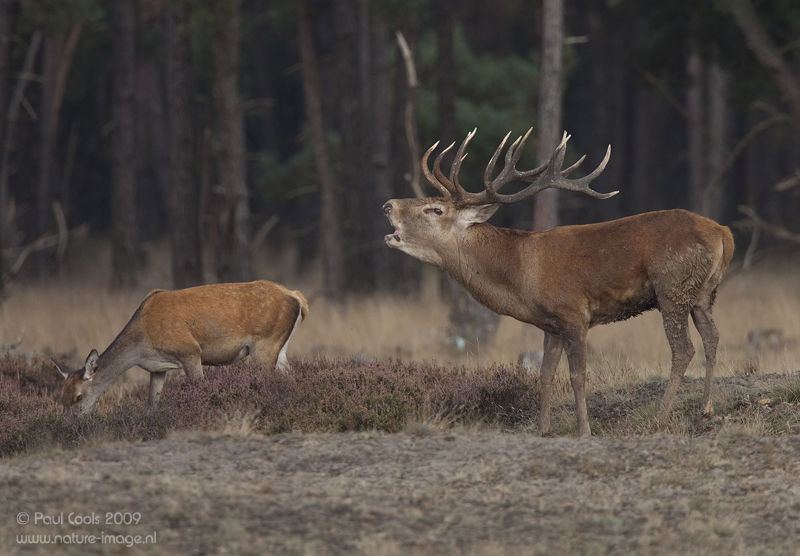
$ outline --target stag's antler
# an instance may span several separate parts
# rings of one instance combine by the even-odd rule
[[[464,190],[457,179],[463,161],[466,156],[463,151],[476,132],[476,129],[469,133],[459,148],[452,165],[449,178],[442,173],[440,166],[443,155],[451,149],[455,143],[451,144],[438,155],[433,165],[433,174],[428,167],[428,158],[438,145],[437,141],[422,157],[422,168],[426,179],[444,195],[451,198],[457,208],[468,206],[492,204],[510,204],[526,199],[547,188],[553,188],[583,192],[600,199],[607,199],[619,191],[603,194],[589,188],[589,183],[602,173],[609,159],[611,149],[610,144],[603,160],[593,172],[582,178],[575,180],[566,179],[583,161],[585,156],[565,170],[561,170],[566,150],[566,144],[570,137],[565,131],[560,143],[547,163],[528,171],[518,171],[515,166],[521,155],[522,149],[533,128],[517,140],[508,148],[503,169],[493,180],[491,178],[495,165],[510,134],[503,139],[487,166],[484,176],[485,191],[478,193],[471,193]],[[524,181],[532,184],[515,194],[505,195],[497,193],[497,189],[512,181]]]

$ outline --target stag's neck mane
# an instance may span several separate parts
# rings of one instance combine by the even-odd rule
[[[517,302],[515,291],[519,291],[520,281],[525,275],[521,253],[522,244],[542,233],[496,227],[486,223],[471,225],[464,234],[458,238],[456,248],[442,254],[443,268],[480,303],[499,313],[508,315],[512,314],[510,306]]]

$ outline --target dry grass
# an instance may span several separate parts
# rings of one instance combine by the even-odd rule
[[[292,357],[362,358],[366,360],[393,360],[450,363],[481,369],[494,363],[515,364],[521,351],[541,349],[543,335],[538,329],[503,316],[494,342],[488,346],[470,346],[461,354],[446,344],[448,305],[429,285],[419,299],[386,295],[352,296],[343,304],[330,304],[318,294],[321,285],[317,274],[298,278],[285,270],[292,267],[292,252],[281,255],[265,254],[256,261],[258,277],[282,282],[289,287],[302,290],[310,300],[310,315],[293,339],[289,352]],[[19,284],[0,309],[0,343],[12,342],[21,337],[20,350],[65,356],[78,366],[91,348],[104,349],[122,328],[149,289],[170,287],[168,252],[162,244],[150,250],[150,263],[138,291],[110,292],[108,288],[108,245],[93,240],[71,255],[60,279],[41,284]],[[787,260],[766,262],[748,272],[731,271],[721,287],[714,312],[721,339],[718,354],[717,376],[794,372],[800,368],[800,264]],[[658,311],[652,311],[629,321],[593,328],[589,335],[588,388],[595,391],[666,378],[669,370],[670,354]],[[748,331],[755,329],[778,329],[784,338],[779,345],[757,349],[747,345]],[[687,377],[702,377],[704,360],[699,336],[692,327],[692,336],[698,353],[688,369]],[[555,391],[560,398],[571,395],[567,376],[566,358],[562,358]]]

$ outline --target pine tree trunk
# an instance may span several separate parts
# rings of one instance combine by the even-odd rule
[[[708,91],[708,123],[709,131],[719,142],[712,142],[708,145],[706,166],[707,170],[707,184],[721,172],[726,158],[725,146],[727,137],[728,105],[727,97],[728,93],[728,74],[717,64],[712,64],[708,69],[707,75]],[[704,198],[702,214],[715,220],[719,219],[722,209],[722,195],[714,194],[707,198],[704,190]],[[723,185],[719,190],[725,190]]]
[[[455,82],[453,44],[454,8],[453,0],[442,0],[438,5],[437,23],[438,41],[437,74],[439,133],[440,144],[447,146],[456,139],[455,104]],[[452,277],[448,277],[450,297],[450,309],[449,318],[450,334],[458,351],[466,350],[468,345],[477,348],[484,347],[490,343],[499,322],[499,315],[477,303]],[[444,161],[446,168],[452,158]]]
[[[367,147],[371,145],[372,127],[369,123],[372,105],[367,77],[370,51],[363,45],[367,31],[368,19],[363,16],[364,4],[361,0],[341,0],[333,4],[333,20],[336,37],[336,98],[338,106],[342,143],[342,172],[344,191],[342,210],[342,228],[345,248],[345,280],[347,290],[364,292],[371,290],[374,285],[373,267],[370,255],[376,238],[371,233],[369,211],[374,209],[368,201],[373,197],[368,184],[372,174],[372,159]]]
[[[446,147],[456,140],[455,93],[455,75],[453,45],[454,7],[454,0],[441,0],[437,2],[438,10],[436,19],[437,31],[437,46],[438,50],[436,72],[438,100],[438,117],[439,121],[438,138],[441,147]],[[448,168],[453,160],[453,154],[451,150],[442,161],[443,168]]]
[[[375,270],[376,288],[384,291],[390,288],[392,274],[389,267],[389,259],[391,252],[380,240],[383,236],[381,230],[390,229],[387,222],[379,207],[392,197],[391,152],[390,154],[392,109],[391,100],[391,59],[389,55],[389,27],[386,19],[378,18],[373,21],[373,43],[372,72],[373,110],[372,117],[374,137],[372,148],[372,160],[375,186],[372,198],[375,210],[371,210],[373,234],[379,241],[373,256]]]
[[[631,174],[630,178],[633,213],[640,213],[648,211],[652,203],[649,176],[651,165],[650,157],[652,148],[652,137],[653,133],[652,116],[654,109],[654,103],[649,89],[638,87],[634,93],[633,119],[631,132],[632,136],[632,142],[636,147],[631,154]]]
[[[19,0],[0,0],[0,152],[5,153],[5,147],[10,125],[9,110],[12,96],[11,77],[13,57],[13,37],[19,12],[20,5]],[[0,230],[4,229],[8,215],[8,205],[9,199],[7,182],[0,176]],[[0,257],[0,276],[4,270],[1,256]],[[0,243],[4,239],[0,238]],[[0,244],[0,248],[5,246]]]
[[[246,159],[243,114],[239,98],[238,78],[240,37],[240,2],[234,0],[226,6],[226,12],[219,15],[212,42],[213,70],[213,99],[217,126],[220,202],[218,215],[220,238],[216,252],[215,265],[218,279],[223,282],[241,282],[253,279],[249,232],[250,216],[246,178]]]
[[[320,185],[321,201],[321,233],[323,252],[324,287],[326,296],[333,299],[341,299],[344,289],[344,265],[343,246],[339,220],[339,208],[335,176],[327,145],[321,97],[321,90],[318,66],[312,31],[312,22],[308,11],[307,0],[294,0],[298,18],[300,48],[303,68],[303,84],[305,105],[311,139],[311,144]]]
[[[113,49],[114,71],[114,85],[112,145],[113,154],[111,211],[112,215],[112,263],[111,288],[132,287],[138,284],[137,240],[138,234],[136,219],[135,192],[135,103],[134,89],[135,69],[135,10],[133,0],[120,0],[113,5],[113,25],[115,41]]]
[[[564,18],[564,9],[563,0],[543,0],[542,43],[540,79],[539,104],[537,164],[542,164],[549,160],[553,152],[560,142],[562,133],[562,113],[563,91],[562,83]],[[536,195],[534,199],[533,230],[545,230],[558,226],[558,189],[546,189]]]
[[[687,141],[689,168],[689,209],[700,214],[703,209],[703,193],[707,182],[705,164],[706,160],[705,151],[706,141],[704,135],[705,116],[704,85],[705,70],[703,62],[698,52],[694,49],[689,56],[686,67],[687,75],[689,82],[686,92],[686,104],[690,119],[687,125]]]
[[[190,69],[191,65],[189,39],[181,33],[181,27],[187,23],[186,6],[176,5],[166,10],[165,17],[167,40],[167,92],[169,112],[170,179],[168,185],[169,229],[172,258],[172,272],[174,287],[183,288],[204,284],[199,218],[199,205],[197,187],[193,174],[193,139],[190,92],[191,88]]]

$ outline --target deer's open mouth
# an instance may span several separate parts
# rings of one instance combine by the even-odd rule
[[[400,231],[396,226],[394,232],[385,236],[385,242],[391,246],[392,242],[397,243],[401,242]]]

